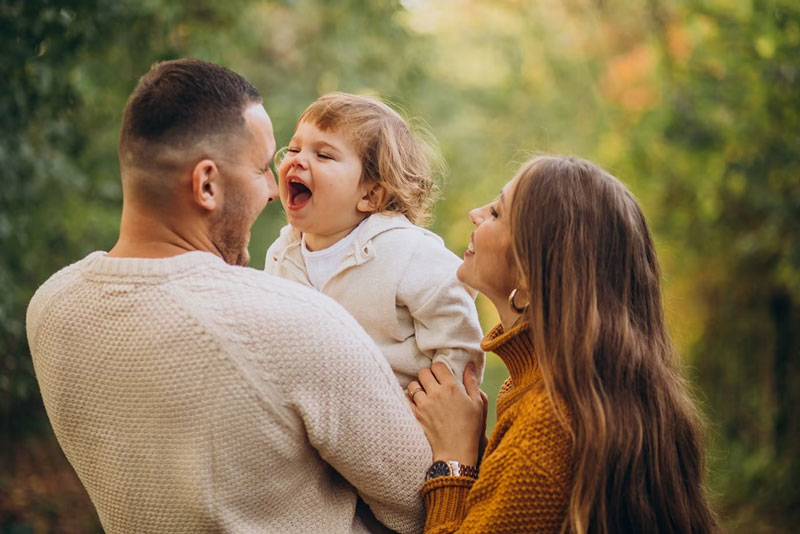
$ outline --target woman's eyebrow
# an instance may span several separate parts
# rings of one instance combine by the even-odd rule
[[[499,197],[500,201],[500,204],[504,209],[505,205],[505,200],[504,191],[502,190],[501,189]]]

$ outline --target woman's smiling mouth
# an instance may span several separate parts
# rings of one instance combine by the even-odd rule
[[[472,240],[471,238],[467,248],[465,252],[465,257],[474,255],[475,251],[474,250],[474,244]]]

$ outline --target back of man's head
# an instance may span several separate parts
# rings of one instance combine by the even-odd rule
[[[180,59],[157,63],[140,79],[125,107],[119,142],[119,156],[123,179],[139,182],[134,188],[141,186],[152,191],[165,176],[177,171],[195,155],[199,147],[215,146],[221,148],[230,144],[231,139],[246,134],[244,111],[248,106],[261,102],[261,97],[257,89],[239,74],[216,64],[196,59]]]

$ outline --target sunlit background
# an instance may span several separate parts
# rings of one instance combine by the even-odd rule
[[[274,1],[76,0],[0,0],[0,451],[0,534],[100,532],[94,509],[51,434],[34,377],[24,329],[25,307],[34,290],[53,272],[95,250],[109,250],[116,238],[121,202],[115,141],[125,100],[140,76],[157,60],[193,56],[219,62],[245,75],[261,90],[280,146],[289,140],[298,114],[321,93],[336,90],[378,95],[433,132],[449,167],[433,226],[456,254],[462,254],[472,229],[466,211],[493,198],[523,160],[538,152],[568,153],[592,159],[622,179],[640,199],[655,232],[664,273],[665,304],[671,331],[708,422],[709,483],[715,506],[730,533],[797,533],[800,515],[800,181],[800,3],[794,0],[294,0]],[[254,267],[261,269],[265,252],[284,220],[279,205],[270,205],[258,221],[250,244]],[[497,357],[489,355],[484,387],[493,398],[506,375]],[[483,325],[490,328],[495,319],[487,302],[478,299]]]

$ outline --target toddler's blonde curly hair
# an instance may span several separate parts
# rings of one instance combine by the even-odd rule
[[[307,122],[324,131],[336,131],[348,136],[354,144],[362,160],[362,179],[377,184],[382,188],[382,195],[376,212],[400,213],[406,216],[412,223],[424,226],[430,221],[434,203],[440,192],[434,175],[444,175],[444,165],[431,135],[421,126],[412,130],[400,114],[376,98],[338,92],[323,95],[308,107],[298,119],[298,123]]]

